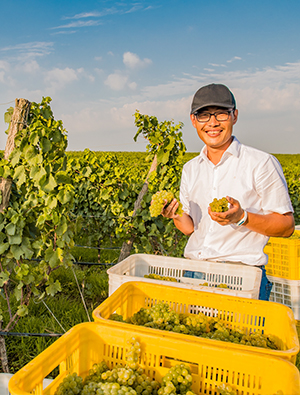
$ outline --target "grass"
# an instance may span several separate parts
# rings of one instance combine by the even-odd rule
[[[55,279],[59,279],[62,285],[62,292],[53,298],[49,297],[39,302],[32,300],[29,306],[29,314],[19,320],[16,326],[10,331],[15,333],[56,334],[62,334],[70,329],[75,325],[84,322],[93,321],[92,316],[92,312],[108,295],[108,277],[105,269],[97,266],[83,267],[74,265],[74,270],[61,268],[54,273]],[[58,337],[16,336],[5,336],[10,372],[14,373],[31,361],[31,360],[55,341]],[[85,301],[85,307],[82,301],[74,274],[75,273],[80,289]],[[2,299],[2,307],[5,308],[4,304]]]

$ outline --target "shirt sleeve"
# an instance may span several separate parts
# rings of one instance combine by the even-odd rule
[[[265,214],[275,212],[280,214],[284,214],[290,212],[294,212],[289,195],[287,184],[284,176],[282,168],[278,160],[273,156],[269,155],[267,159],[263,162],[259,168],[259,171],[256,177],[257,185],[257,193],[261,196],[262,200],[262,207],[265,213]]]

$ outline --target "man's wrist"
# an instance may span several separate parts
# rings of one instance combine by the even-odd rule
[[[235,225],[239,227],[243,225],[247,222],[248,216],[248,214],[246,210],[244,210],[244,214],[243,216]]]

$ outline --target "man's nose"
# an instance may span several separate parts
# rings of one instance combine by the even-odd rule
[[[210,119],[208,123],[210,124],[208,125],[216,125],[220,123],[221,122],[217,121],[216,116],[213,114],[212,113]]]

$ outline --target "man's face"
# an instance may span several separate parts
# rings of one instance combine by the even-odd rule
[[[237,121],[238,114],[238,110],[230,112],[228,120],[224,121],[218,121],[214,115],[210,115],[210,120],[206,122],[199,122],[195,114],[191,114],[191,120],[193,125],[196,129],[199,137],[206,145],[210,149],[225,151],[231,143],[232,139],[232,134],[233,126]],[[201,113],[214,113],[225,112],[228,110],[223,108],[217,107],[205,107],[207,108],[201,109]]]

